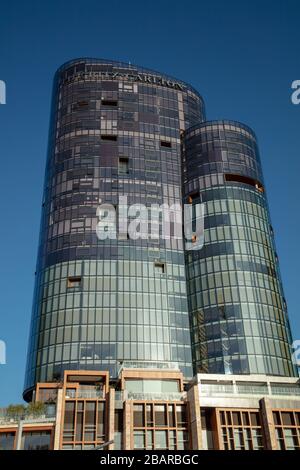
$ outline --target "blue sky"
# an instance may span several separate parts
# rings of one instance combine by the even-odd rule
[[[49,119],[50,97],[53,73],[60,64],[72,58],[85,56],[116,59],[127,61],[167,73],[189,82],[200,91],[206,102],[208,119],[225,118],[239,120],[253,127],[258,136],[270,207],[294,339],[300,339],[300,321],[298,299],[300,255],[298,245],[300,226],[299,206],[300,186],[299,140],[300,106],[291,104],[291,82],[300,78],[299,62],[300,52],[300,30],[299,26],[300,4],[297,0],[198,1],[154,0],[150,2],[113,0],[57,1],[12,1],[1,2],[0,23],[0,79],[7,83],[7,105],[0,105],[0,152],[1,160],[0,211],[0,283],[1,289],[0,312],[0,339],[7,343],[7,365],[0,365],[0,406],[21,401],[33,290]]]

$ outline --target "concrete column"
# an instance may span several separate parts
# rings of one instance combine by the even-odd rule
[[[192,450],[198,450],[202,449],[202,437],[201,418],[199,396],[199,392],[198,385],[194,385],[188,390],[187,394],[187,398],[189,409],[190,423],[191,445]]]
[[[263,430],[265,438],[265,443],[267,450],[278,450],[277,441],[276,437],[274,424],[272,412],[272,408],[270,403],[270,399],[268,397],[264,397],[259,401]]]
[[[23,422],[21,419],[18,423],[17,433],[16,440],[16,450],[22,450],[21,448],[22,438],[23,426]]]
[[[214,449],[217,450],[224,450],[224,446],[223,439],[221,433],[221,429],[219,412],[217,408],[216,407],[213,411],[212,416],[212,423],[213,439]]]
[[[131,419],[132,403],[129,399],[124,402],[124,423],[123,442],[124,450],[130,450],[131,448],[131,444],[132,424]]]
[[[58,389],[57,391],[56,412],[56,419],[54,431],[54,445],[53,449],[55,450],[59,450],[60,448],[60,440],[62,431],[63,415],[62,417],[63,411],[63,389]]]
[[[110,388],[109,395],[109,400],[108,407],[109,405],[108,414],[108,441],[114,440],[115,424],[115,390],[114,388]],[[113,443],[108,446],[108,450],[114,450],[114,443]]]

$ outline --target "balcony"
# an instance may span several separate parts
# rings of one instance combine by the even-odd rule
[[[56,409],[55,405],[46,405],[45,411],[39,414],[31,414],[26,412],[14,415],[10,413],[7,413],[7,408],[0,409],[0,425],[16,424],[22,421],[24,423],[42,423],[55,421],[56,415]]]
[[[120,368],[119,369],[119,373],[124,369],[153,369],[166,370],[164,369],[171,370],[179,370],[179,366],[178,363],[172,362],[157,361],[153,362],[147,361],[123,361],[119,363]]]
[[[234,394],[234,391],[233,384],[201,384],[200,387],[201,394],[209,396],[217,394],[218,395]]]
[[[81,399],[79,398],[86,399],[105,399],[105,394],[104,390],[97,390],[93,389],[89,390],[85,389],[72,389],[68,389],[66,392],[65,398],[68,399]]]
[[[300,397],[300,387],[296,386],[292,386],[278,385],[271,385],[271,387],[272,395],[291,396],[293,395],[298,396]]]
[[[201,395],[206,396],[222,396],[231,395],[260,396],[260,397],[267,396],[284,396],[288,397],[295,396],[300,397],[300,387],[295,385],[293,386],[282,384],[284,385],[263,383],[259,384],[241,383],[210,383],[200,383],[199,386]]]
[[[268,395],[269,392],[267,384],[257,385],[237,384],[237,392],[238,394],[255,395]]]
[[[125,390],[123,393],[123,401],[128,400],[138,400],[159,401],[185,401],[186,399],[186,392],[134,392]]]

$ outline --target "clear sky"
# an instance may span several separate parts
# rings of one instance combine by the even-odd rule
[[[300,218],[299,214],[300,186],[299,142],[300,106],[291,104],[291,82],[300,78],[299,58],[300,54],[300,2],[296,0],[229,0],[225,1],[177,0],[128,1],[120,0],[74,0],[12,1],[3,0],[0,9],[0,79],[5,80],[7,87],[7,105],[0,105],[0,154],[1,158],[0,233],[0,339],[7,343],[7,365],[0,365],[0,407],[21,401],[33,290],[49,119],[50,97],[53,74],[58,66],[69,59],[88,56],[126,61],[161,71],[189,82],[205,97],[208,119],[225,118],[239,120],[253,127],[258,136],[272,219],[294,339],[300,339],[300,322],[298,298],[300,257],[299,252]]]

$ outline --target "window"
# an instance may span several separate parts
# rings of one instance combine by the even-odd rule
[[[199,191],[196,191],[192,193],[188,196],[188,203],[191,204],[197,199],[201,196],[200,195]]]
[[[76,287],[80,287],[82,278],[80,277],[82,276],[70,276],[72,277],[68,277],[67,287],[69,288]]]
[[[171,142],[167,141],[163,141],[163,139],[160,143],[161,147],[170,148],[171,148]]]
[[[300,450],[300,413],[298,410],[294,411],[282,411],[278,410],[273,412],[273,415],[276,433],[277,442],[279,450]]]
[[[137,393],[168,393],[179,392],[179,384],[178,380],[158,380],[154,379],[136,380],[128,379],[130,380],[126,380],[126,390],[130,392]]]
[[[86,401],[85,408],[85,429],[84,440],[87,441],[94,441],[95,439],[96,427],[96,402],[92,401]]]
[[[74,435],[74,428],[75,408],[75,402],[71,401],[66,401],[65,408],[64,426],[63,437],[64,441],[73,441]]]
[[[128,390],[130,392],[138,393],[143,392],[143,381],[141,380],[126,380],[126,390]]]
[[[78,101],[77,104],[78,107],[87,107],[89,103],[87,102],[89,101]]]
[[[262,432],[261,428],[253,428],[252,431],[253,446],[253,450],[259,450],[263,449],[263,441]]]
[[[147,404],[146,407],[146,413],[147,425],[148,427],[152,427],[154,425],[153,410],[153,405],[151,404]]]
[[[0,450],[13,450],[14,448],[15,433],[13,432],[1,432],[0,435]]]
[[[285,450],[285,444],[283,434],[283,430],[280,428],[276,428],[276,436],[278,445],[280,450]]]
[[[176,441],[177,443],[176,435],[176,431],[169,431],[169,450],[176,450]]]
[[[186,416],[186,405],[173,404],[164,402],[156,403],[139,403],[135,402],[133,406],[133,421],[134,447],[137,449],[189,449]]]
[[[98,421],[97,428],[97,440],[104,440],[105,436],[105,403],[103,402],[98,402],[98,412],[97,417]]]
[[[24,431],[22,437],[22,444],[21,446],[22,450],[46,450],[50,449],[51,439],[51,432],[50,430],[48,431],[36,431],[30,432]]]
[[[169,406],[168,404],[168,413],[169,427],[175,427],[175,420],[174,405],[170,404]]]
[[[78,445],[84,442],[88,442],[90,444],[94,442],[100,443],[104,441],[105,437],[105,404],[103,401],[81,400],[75,401],[67,400],[65,404],[65,409],[63,429],[63,443],[67,444]],[[85,387],[81,391],[82,392],[86,391]]]
[[[40,388],[38,394],[38,401],[39,401],[46,403],[55,403],[57,398],[57,389],[44,388]]]
[[[240,426],[241,424],[241,414],[238,412],[232,412],[232,415],[233,425]]]
[[[252,178],[240,175],[234,174],[226,174],[224,175],[226,183],[227,182],[238,182],[250,185],[256,188],[258,191],[263,192],[264,192],[264,188],[262,184],[258,181]]]
[[[76,441],[82,441],[83,439],[83,430],[84,406],[84,402],[82,401],[78,401],[80,402],[77,402],[76,424]]]
[[[167,425],[167,420],[166,409],[165,405],[155,405],[155,425],[158,427],[166,427]]]
[[[129,159],[126,157],[120,157],[119,159],[119,163],[118,170],[120,175],[124,175],[129,173]]]
[[[143,431],[137,431],[135,432],[134,433],[134,448],[137,449],[145,449],[145,432]]]
[[[75,398],[76,396],[76,388],[67,388],[66,391],[66,398]]]
[[[118,101],[116,100],[102,99],[101,102],[102,106],[104,106],[117,107],[118,105]]]
[[[219,411],[221,428],[224,448],[226,450],[261,450],[264,448],[262,428],[261,426],[259,412],[255,411],[229,410]]]
[[[160,274],[164,274],[165,272],[165,263],[159,262],[155,262],[154,267],[155,272]]]
[[[188,434],[186,431],[178,431],[177,435],[178,439],[177,449],[182,450],[184,450],[189,449]]]
[[[286,450],[294,450],[299,449],[299,441],[297,435],[297,430],[294,428],[285,428],[284,431],[284,438],[285,442]]]
[[[187,425],[186,406],[184,405],[178,405],[176,406],[177,420],[177,426],[179,427],[183,427]]]
[[[114,437],[114,449],[117,450],[121,450],[122,448],[122,443],[123,423],[123,410],[115,410],[115,423],[114,430],[115,428]]]
[[[250,415],[250,421],[252,426],[260,426],[260,421],[259,414],[255,412],[251,412]]]
[[[101,140],[106,141],[117,141],[117,136],[115,135],[101,135]]]
[[[158,449],[167,449],[167,432],[165,431],[155,431],[155,448]]]
[[[283,425],[286,426],[295,425],[294,421],[293,414],[292,412],[283,412],[281,413],[282,421]]]
[[[151,431],[147,431],[147,444],[146,448],[150,450],[153,450],[154,446],[153,433],[152,429]]]
[[[123,410],[115,410],[115,432],[120,432],[120,434],[123,430]]]
[[[142,405],[134,405],[134,412],[133,410],[134,416],[134,427],[144,427],[144,406]]]

